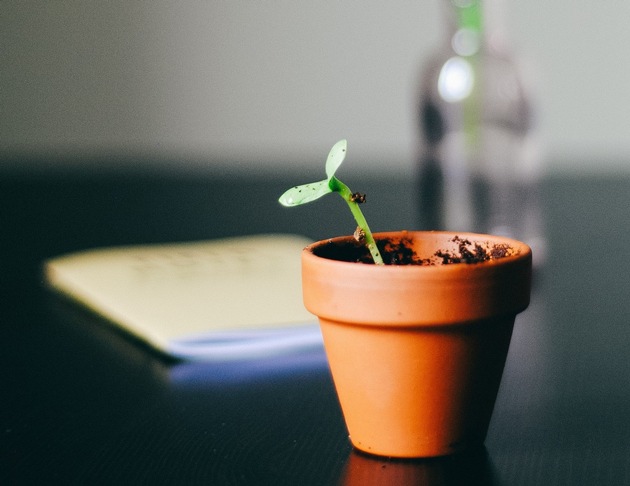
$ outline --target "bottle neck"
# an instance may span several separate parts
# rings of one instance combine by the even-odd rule
[[[443,0],[443,7],[447,25],[448,40],[453,50],[459,55],[465,57],[472,56],[483,50],[492,49],[499,49],[504,43],[502,32],[502,0]]]

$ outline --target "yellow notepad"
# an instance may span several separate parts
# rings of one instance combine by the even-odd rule
[[[295,235],[260,235],[199,242],[95,249],[58,257],[45,262],[45,277],[51,287],[93,310],[162,352],[183,359],[205,360],[262,356],[308,347],[321,346],[321,336],[314,317],[305,310],[302,303],[300,268],[300,252],[310,241]]]

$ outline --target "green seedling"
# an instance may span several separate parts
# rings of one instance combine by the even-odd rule
[[[278,199],[282,205],[289,207],[300,205],[314,201],[327,194],[335,192],[339,194],[347,203],[358,227],[354,237],[365,243],[375,264],[383,265],[383,260],[367,222],[358,204],[365,202],[365,196],[351,191],[348,186],[334,176],[346,157],[347,149],[347,140],[341,140],[334,145],[330,151],[326,161],[325,170],[327,178],[321,181],[296,186],[288,190]]]

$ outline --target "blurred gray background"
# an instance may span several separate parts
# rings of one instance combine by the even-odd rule
[[[4,0],[0,4],[0,164],[18,155],[22,163],[81,164],[83,155],[140,154],[156,162],[243,169],[312,164],[313,159],[324,159],[330,146],[340,138],[348,138],[352,158],[373,168],[385,160],[392,170],[407,170],[414,165],[416,146],[415,106],[419,71],[423,61],[444,38],[440,0],[408,1],[343,0],[325,2],[217,0],[175,2],[165,1],[61,1]],[[506,29],[514,49],[524,62],[535,87],[547,171],[621,171],[630,165],[630,63],[628,59],[630,2],[579,0],[504,0]]]

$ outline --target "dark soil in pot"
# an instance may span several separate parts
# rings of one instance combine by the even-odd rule
[[[377,243],[385,264],[394,265],[416,265],[427,266],[463,263],[468,264],[481,263],[489,260],[501,258],[515,254],[514,249],[506,244],[491,244],[481,241],[472,241],[455,235],[450,241],[455,243],[455,249],[442,249],[427,257],[417,255],[413,248],[411,237],[397,238],[377,239]],[[334,260],[373,264],[373,261],[367,248],[363,242],[347,239],[331,239],[328,244],[316,250],[315,255]]]

